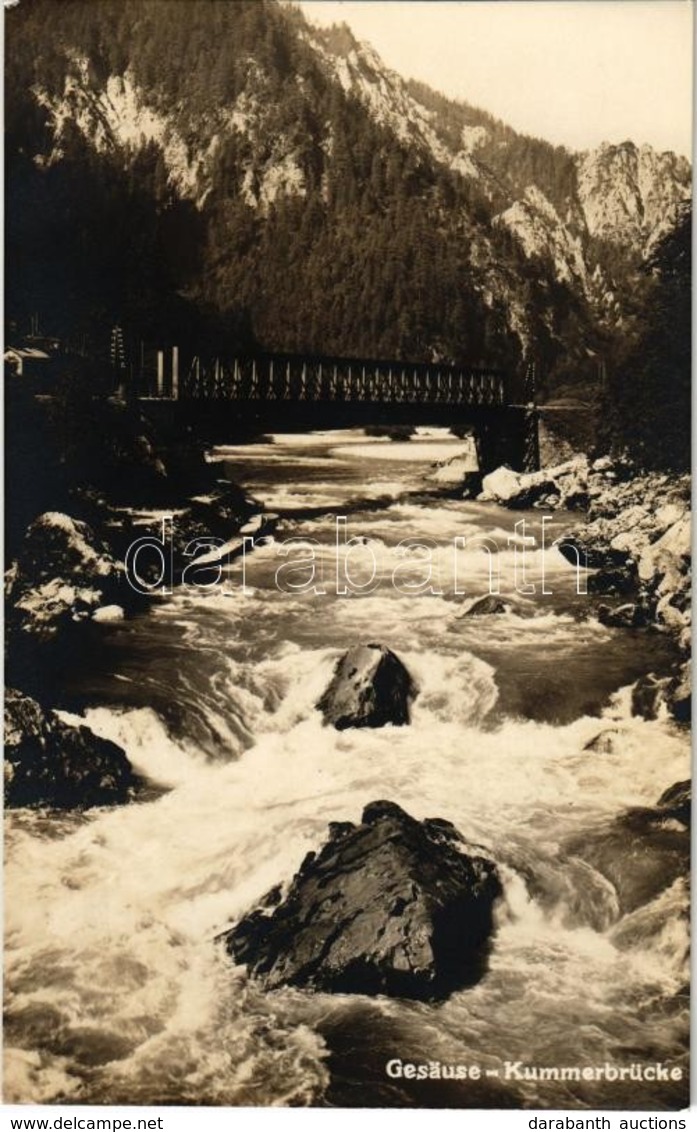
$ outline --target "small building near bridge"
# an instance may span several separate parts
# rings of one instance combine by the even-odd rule
[[[18,345],[10,345],[5,348],[4,355],[5,373],[11,377],[16,376],[24,379],[49,378],[53,372],[55,360],[60,355],[60,342],[56,339],[43,339],[27,340]]]
[[[19,377],[26,377],[42,376],[51,360],[51,356],[45,351],[30,347],[7,347],[4,353],[5,366],[10,372]]]

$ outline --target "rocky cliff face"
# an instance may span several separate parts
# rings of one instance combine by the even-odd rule
[[[672,153],[659,153],[647,145],[605,143],[587,153],[569,154],[531,139],[522,139],[480,110],[436,97],[431,103],[431,93],[387,70],[370,44],[358,43],[347,29],[310,33],[307,37],[333,78],[364,105],[375,120],[443,166],[472,181],[490,204],[490,225],[509,232],[534,271],[586,303],[596,325],[610,331],[626,329],[628,299],[636,285],[636,266],[649,256],[661,237],[673,228],[691,194],[691,168],[687,160]],[[494,267],[495,255],[484,231],[473,238],[472,258],[484,267],[486,293],[506,303],[508,323],[526,354],[536,348],[535,334],[526,315],[526,295]],[[525,170],[529,162],[548,171],[541,184],[525,180]],[[547,331],[555,338],[554,318],[541,315]],[[515,161],[522,142],[522,160]]]
[[[557,280],[580,288],[585,292],[589,291],[590,274],[585,259],[582,239],[562,220],[554,206],[539,188],[530,184],[522,197],[494,219],[494,223],[505,225],[515,235],[528,258],[543,257],[551,264]]]
[[[589,234],[617,243],[628,245],[643,254],[655,243],[657,238],[675,224],[681,203],[689,199],[691,192],[691,169],[688,160],[669,152],[659,153],[647,145],[637,146],[630,141],[619,145],[605,144],[578,157],[578,195]]]

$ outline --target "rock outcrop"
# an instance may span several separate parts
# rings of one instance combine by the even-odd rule
[[[492,910],[502,888],[495,864],[481,855],[469,856],[463,839],[451,823],[437,818],[418,822],[393,802],[379,801],[366,806],[359,826],[347,822],[330,825],[330,838],[317,854],[308,854],[283,900],[277,889],[224,936],[228,953],[270,988],[287,984],[340,993],[379,994],[425,1000],[439,999],[482,978],[493,925]]]
[[[583,509],[588,505],[588,464],[586,458],[580,456],[553,467],[543,469],[537,472],[519,473],[504,466],[493,471],[482,479],[482,492],[478,498],[482,501],[492,501],[513,509],[520,509],[545,506],[566,508],[570,510]]]
[[[90,618],[100,607],[113,604],[119,605],[130,596],[122,570],[99,541],[88,524],[60,512],[46,512],[33,521],[28,528],[17,558],[6,574],[6,598],[12,611],[11,624],[22,632],[40,640],[45,640],[55,636],[65,624]]]
[[[578,196],[589,232],[604,239],[624,243],[643,253],[662,230],[674,222],[676,210],[690,195],[690,166],[686,159],[669,152],[659,153],[647,145],[637,146],[629,141],[618,144],[603,143],[597,148],[578,156]]]
[[[325,722],[340,730],[352,727],[367,727],[376,728],[391,724],[399,726],[408,724],[410,719],[410,704],[417,691],[408,670],[394,653],[383,645],[372,643],[353,647],[338,660],[333,678],[317,704]]]
[[[47,712],[33,699],[14,689],[7,689],[5,696],[5,804],[10,807],[45,806],[62,809],[85,808],[127,802],[131,796],[137,781],[125,752],[114,743],[96,736],[85,726],[75,727],[67,725],[51,713]]]

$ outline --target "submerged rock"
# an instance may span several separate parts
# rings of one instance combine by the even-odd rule
[[[646,608],[640,603],[627,603],[613,609],[605,605],[599,605],[598,610],[598,619],[600,623],[609,627],[626,628],[637,628],[644,627],[650,622],[650,617]]]
[[[666,698],[669,709],[674,718],[681,722],[688,723],[691,719],[691,660],[687,660],[682,666],[678,675],[668,685]]]
[[[127,801],[136,782],[131,765],[124,751],[114,743],[96,736],[85,726],[75,727],[67,725],[51,713],[46,712],[35,700],[14,689],[7,689],[5,697],[5,802],[9,807],[46,806],[64,809],[87,808],[99,805],[110,805]]]
[[[408,671],[401,661],[391,650],[380,644],[371,643],[352,647],[338,662],[332,680],[317,704],[324,717],[324,721],[339,730],[351,727],[381,727],[387,724],[404,725],[409,723],[410,702],[416,694],[416,688]]]
[[[511,611],[513,605],[501,597],[492,594],[488,594],[474,600],[464,611],[462,616],[467,617],[504,614]]]
[[[639,678],[632,687],[631,696],[631,708],[633,716],[639,716],[647,720],[657,719],[662,706],[666,701],[667,688],[670,682],[668,678],[657,678],[654,674],[650,673]]]
[[[469,485],[478,478],[478,474],[472,465],[472,456],[468,453],[461,453],[434,465],[425,478],[429,482],[449,487],[456,487]]]
[[[690,858],[690,838],[684,817],[685,798],[678,790],[684,787],[683,783],[671,788],[675,795],[664,794],[657,806],[628,810],[609,822],[574,839],[565,847],[566,851],[590,864],[613,884],[617,895],[620,914],[625,914],[648,903],[680,877],[688,875]]]
[[[596,753],[609,754],[614,754],[620,749],[622,737],[621,731],[617,728],[607,728],[601,731],[584,745],[583,750]]]
[[[456,990],[479,981],[484,973],[488,942],[493,930],[492,906],[502,890],[496,864],[481,856],[467,856],[463,839],[451,823],[437,818],[418,822],[396,804],[382,800],[366,806],[360,825],[336,822],[320,852],[308,854],[283,901],[277,889],[224,936],[229,954],[271,988],[287,984],[340,993],[380,994],[424,1000],[441,999]]]

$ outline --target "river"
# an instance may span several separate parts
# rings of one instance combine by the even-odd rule
[[[602,627],[571,565],[550,545],[576,518],[557,512],[546,525],[547,549],[541,551],[542,516],[436,494],[424,477],[432,463],[467,447],[440,430],[424,430],[407,444],[351,432],[270,438],[269,442],[214,450],[220,474],[241,484],[280,519],[273,537],[233,563],[216,586],[180,588],[134,620],[99,626],[99,647],[65,676],[92,730],[121,744],[149,785],[132,805],[77,814],[7,813],[6,825],[5,1101],[233,1105],[375,1105],[578,1108],[671,1108],[687,1102],[686,883],[681,878],[622,918],[612,884],[565,846],[571,839],[599,837],[627,807],[653,805],[666,787],[689,776],[689,741],[670,721],[631,718],[627,688],[641,673],[668,670],[671,646],[661,635]],[[358,820],[366,802],[383,798],[397,802],[415,817],[444,817],[498,861],[505,881],[489,969],[482,982],[438,1005],[282,990],[266,994],[225,956],[215,937],[271,887],[292,877],[307,851],[318,847],[330,821]],[[336,732],[324,727],[315,706],[342,651],[356,641],[381,641],[400,655],[419,687],[409,727]],[[506,1080],[505,1062],[535,1066],[626,1066],[659,1062],[684,1069],[681,1082]],[[481,1081],[415,1081],[387,1076],[385,1064],[392,1060],[479,1064]],[[482,536],[496,541],[501,593],[514,607],[494,616],[466,617],[467,603],[489,590],[492,557],[482,549]],[[607,727],[617,732],[611,753],[583,749]],[[346,570],[354,588],[375,578],[362,592],[336,593]],[[346,520],[339,542],[358,541],[337,550],[337,516]],[[527,544],[523,579],[521,533],[537,540]],[[277,573],[293,560],[297,573]]]

